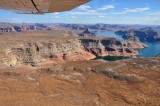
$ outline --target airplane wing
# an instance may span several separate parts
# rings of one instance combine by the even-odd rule
[[[33,14],[37,14],[50,13],[55,12],[68,11],[85,3],[91,1],[89,0],[0,0],[0,9],[3,9],[12,11],[18,13]]]

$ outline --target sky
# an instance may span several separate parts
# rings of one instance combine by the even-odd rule
[[[70,11],[64,12],[60,12],[52,13],[41,15],[19,14],[4,10],[0,10],[0,22],[4,22],[23,23],[69,23],[88,24],[102,23],[111,24],[133,24],[152,25],[160,25],[160,0],[91,0],[91,2],[87,3],[76,8]]]

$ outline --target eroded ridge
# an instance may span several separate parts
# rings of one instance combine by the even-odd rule
[[[160,94],[159,92],[160,88],[159,84],[160,78],[160,58],[156,58],[136,59],[116,61],[117,62],[108,62],[100,60],[95,61],[95,60],[86,61],[68,62],[61,64],[54,65],[47,68],[39,68],[39,69],[24,67],[19,68],[15,68],[1,69],[0,78],[0,105],[25,106],[34,106],[38,105],[59,106],[59,105],[64,106],[104,106],[108,105],[121,106],[127,105],[128,106],[138,105],[143,106],[147,105],[148,106],[156,106],[160,105]]]

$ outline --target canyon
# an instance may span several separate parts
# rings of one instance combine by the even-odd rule
[[[100,24],[45,24],[41,23],[29,24],[25,23],[21,24],[11,23],[0,23],[0,33],[18,32],[38,31],[63,30],[69,30],[73,31],[81,36],[86,36],[87,34],[92,36],[95,35],[93,32],[100,31],[105,31],[107,30],[115,32],[115,33],[120,35],[125,39],[129,40],[131,39],[135,39],[139,38],[139,40],[143,42],[143,41],[152,42],[159,42],[160,40],[160,27],[158,26],[133,25],[124,25]]]
[[[85,36],[78,36],[86,30],[77,31],[63,28],[58,25],[62,30],[56,30],[57,26],[50,30],[48,27],[40,30],[25,30],[5,32],[0,32],[0,101],[0,105],[5,106],[70,106],[109,106],[107,105],[116,106],[160,106],[160,57],[158,56],[150,58],[134,58],[138,54],[138,50],[147,47],[146,45],[140,42],[138,38],[121,41],[113,38],[90,36],[93,30],[89,28]],[[96,56],[125,56],[132,57],[129,59],[119,60],[110,62],[101,59],[93,60]]]
[[[93,59],[98,56],[127,56],[131,57],[137,55],[138,53],[137,49],[141,49],[146,47],[147,46],[138,41],[122,41],[112,38],[100,38],[92,36],[90,37],[80,37],[70,31],[58,31],[54,30],[56,31],[40,31],[36,32],[10,33],[3,33],[0,37],[1,41],[0,44],[5,46],[0,47],[1,51],[0,56],[1,56],[0,61],[0,65],[9,66],[28,65],[35,66],[43,64],[54,64],[61,63],[69,61],[88,60]]]
[[[141,40],[139,41],[146,42],[144,41],[149,42],[160,42],[160,34],[154,30],[155,29],[148,27],[150,28],[143,28],[135,30],[133,29],[124,31],[120,30],[115,32],[115,33],[120,35],[125,39],[129,39],[138,38]]]

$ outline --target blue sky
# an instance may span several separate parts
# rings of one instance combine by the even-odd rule
[[[117,24],[137,24],[156,25],[160,25],[160,0],[92,0],[92,1],[74,9],[70,11],[66,12],[53,13],[42,15],[38,15],[20,14],[14,13],[4,10],[0,10],[0,22],[4,22],[27,23],[88,23],[86,24],[94,23],[98,23]]]

